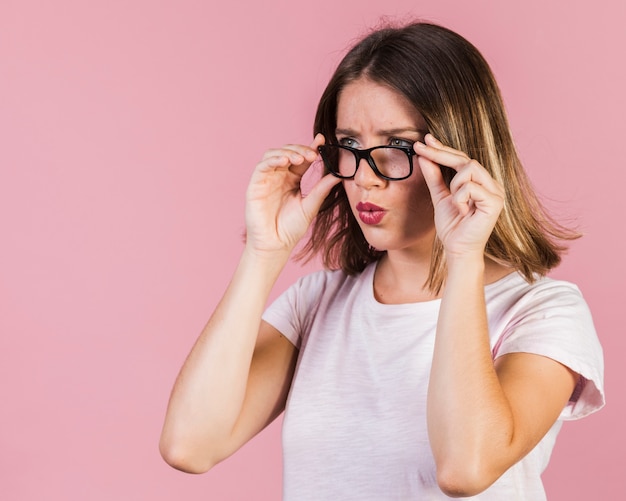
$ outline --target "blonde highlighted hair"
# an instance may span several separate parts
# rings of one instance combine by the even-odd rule
[[[518,270],[531,283],[536,274],[543,275],[559,264],[565,241],[579,238],[579,234],[564,227],[549,216],[532,189],[515,149],[499,89],[487,62],[473,45],[451,30],[430,23],[415,23],[401,27],[387,27],[374,31],[354,46],[341,61],[320,99],[314,123],[314,134],[322,133],[328,141],[335,141],[337,103],[341,92],[346,85],[362,77],[389,87],[405,96],[419,112],[427,123],[430,132],[442,142],[465,153],[482,164],[493,177],[505,187],[505,205],[486,246],[486,255]],[[299,257],[308,258],[317,253],[321,253],[324,265],[332,269],[339,268],[349,274],[359,273],[370,263],[379,259],[385,253],[370,247],[351,212],[343,186],[339,184],[329,193],[312,227],[312,232]],[[429,277],[425,286],[437,293],[444,283],[446,272],[442,244],[435,238]],[[441,167],[448,186],[453,174],[452,169]]]

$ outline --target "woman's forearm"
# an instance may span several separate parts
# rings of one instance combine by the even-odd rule
[[[225,294],[193,347],[178,376],[170,398],[161,440],[161,449],[175,455],[174,449],[185,451],[180,455],[195,457],[207,457],[206,461],[212,462],[209,457],[213,451],[220,448],[220,443],[228,439],[239,416],[245,396],[249,372],[262,314],[270,291],[288,258],[287,253],[277,253],[270,256],[260,256],[251,251],[245,250]]]
[[[512,415],[494,367],[490,346],[486,308],[484,296],[484,273],[485,265],[482,257],[448,259],[448,273],[439,316],[428,394],[428,427],[429,435],[441,482],[454,492],[454,484],[475,486],[481,491],[483,482],[493,482],[499,475],[497,456],[502,453],[506,454],[506,448],[510,442],[513,430]]]

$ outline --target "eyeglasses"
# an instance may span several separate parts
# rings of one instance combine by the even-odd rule
[[[327,169],[335,176],[342,179],[352,179],[356,174],[361,160],[365,159],[374,172],[380,177],[387,180],[402,180],[408,178],[413,172],[413,157],[415,153],[412,147],[386,145],[373,147],[368,149],[358,149],[336,144],[326,144],[317,148]]]

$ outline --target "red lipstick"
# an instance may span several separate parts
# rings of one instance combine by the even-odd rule
[[[368,202],[359,202],[356,207],[359,217],[363,223],[370,225],[378,224],[382,220],[386,213],[385,209]]]

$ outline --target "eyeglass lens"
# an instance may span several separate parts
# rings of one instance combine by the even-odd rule
[[[371,167],[371,160],[381,175],[393,179],[400,179],[408,177],[411,172],[411,166],[410,159],[406,151],[400,148],[385,146],[377,147],[370,150],[355,150],[335,145],[326,145],[319,149],[323,159],[330,171],[335,173],[344,178],[352,178],[356,173],[359,163],[361,157],[367,159]]]

